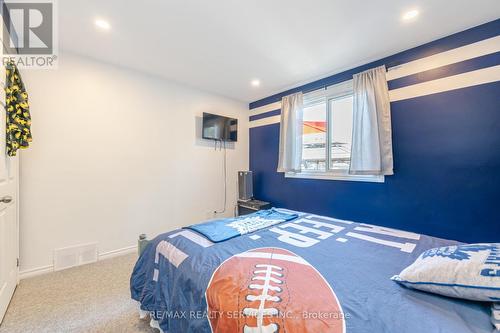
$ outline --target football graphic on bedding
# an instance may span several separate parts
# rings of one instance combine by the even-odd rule
[[[235,332],[250,333],[268,333],[285,332],[289,333],[320,332],[330,332],[341,333],[345,331],[344,316],[338,300],[331,287],[317,270],[301,257],[287,250],[276,248],[258,248],[233,256],[221,264],[213,274],[206,292],[206,296],[208,307],[208,314],[212,332],[217,333],[231,333]]]

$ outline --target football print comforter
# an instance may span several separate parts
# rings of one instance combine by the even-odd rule
[[[184,229],[172,231],[161,235],[152,240],[138,260],[131,277],[131,295],[159,324],[162,330],[169,333],[186,332],[248,333],[307,332],[361,333],[370,332],[418,333],[423,332],[492,332],[489,304],[449,298],[404,288],[389,279],[411,263],[425,250],[436,247],[457,244],[457,242],[381,227],[299,212],[297,218],[268,227],[258,231],[215,243],[194,230]]]

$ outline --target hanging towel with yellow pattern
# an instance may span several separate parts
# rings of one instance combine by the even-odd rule
[[[28,148],[31,141],[32,141],[31,128],[31,118],[29,110],[28,96],[23,82],[18,69],[14,62],[11,61],[6,64],[6,77],[5,92],[6,102],[5,106],[6,110],[6,142],[7,154],[10,156],[15,156],[18,149],[23,149]]]

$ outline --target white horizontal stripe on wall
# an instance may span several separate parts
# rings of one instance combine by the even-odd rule
[[[482,56],[498,52],[500,52],[500,35],[474,43],[406,63],[388,69],[387,76],[388,81],[411,75]],[[500,81],[500,65],[468,72],[412,85],[392,90],[389,92],[391,102],[437,93],[498,81]],[[260,114],[279,109],[281,108],[281,101],[273,103],[256,108],[251,110],[251,116]],[[277,123],[281,120],[279,115],[255,120],[249,123],[251,128],[261,126]]]
[[[260,114],[275,110],[280,109],[281,109],[281,101],[280,101],[273,103],[269,104],[253,109],[249,110],[251,111],[251,116]]]
[[[488,83],[500,81],[500,65],[477,70],[456,75],[430,81],[425,82],[392,90],[389,93],[391,103],[392,102],[406,99],[438,93]]]
[[[491,54],[500,51],[500,35],[492,38],[487,39],[461,47],[409,62],[389,69],[386,76],[388,81],[440,67],[475,58],[481,56]]]
[[[396,89],[389,91],[390,101],[393,102],[438,93],[489,83],[500,81],[500,65],[477,70],[456,75],[417,84]],[[260,119],[250,122],[250,128],[268,125],[278,123],[280,122],[280,115]]]
[[[263,126],[272,124],[279,123],[280,121],[281,116],[279,115],[275,115],[277,116],[266,117],[268,118],[263,118],[253,121],[249,122],[249,126],[250,128]]]

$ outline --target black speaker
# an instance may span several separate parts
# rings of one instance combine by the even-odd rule
[[[253,181],[252,172],[250,171],[240,171],[239,170],[238,175],[239,200],[245,201],[250,200],[253,198]]]

